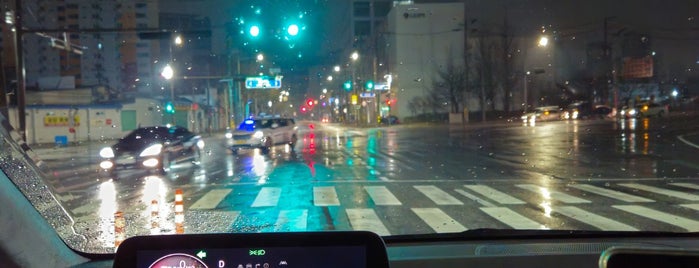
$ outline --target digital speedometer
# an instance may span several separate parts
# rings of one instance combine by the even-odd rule
[[[157,260],[150,265],[149,268],[208,268],[208,266],[197,258],[193,256],[187,254],[179,253],[171,254],[162,257]]]

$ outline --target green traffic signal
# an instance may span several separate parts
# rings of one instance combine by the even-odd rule
[[[350,91],[352,88],[352,84],[350,80],[346,81],[344,84],[344,88],[346,91]]]
[[[170,102],[168,102],[167,104],[166,102],[165,109],[166,113],[174,114],[175,113],[175,109],[174,105]]]
[[[299,29],[298,25],[294,24],[291,24],[287,29],[288,34],[292,36],[296,36],[298,34],[299,30]]]
[[[260,33],[260,28],[258,27],[260,26],[254,25],[249,28],[249,34],[253,37],[258,37]]]
[[[367,91],[373,90],[374,86],[374,82],[371,80],[370,80],[366,82],[365,87]]]

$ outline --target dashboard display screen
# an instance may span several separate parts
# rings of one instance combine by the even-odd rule
[[[366,248],[359,246],[342,246],[338,247],[256,247],[252,248],[210,249],[164,250],[146,250],[137,252],[137,268],[197,268],[201,267],[216,268],[283,268],[306,267],[353,267],[366,267]]]
[[[307,267],[354,267],[379,268],[388,267],[388,260],[385,245],[381,237],[374,233],[363,231],[354,231],[350,232],[307,232],[285,233],[247,233],[170,235],[150,236],[136,236],[125,240],[118,248],[113,267],[164,268],[196,268],[200,267],[217,268],[284,268]]]

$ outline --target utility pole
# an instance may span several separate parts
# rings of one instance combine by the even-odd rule
[[[469,30],[467,14],[467,0],[464,0],[463,5],[463,16],[464,22],[463,20],[464,34],[464,55],[463,53],[464,61],[464,67],[465,87],[464,91],[462,95],[462,111],[466,111],[466,107],[467,93],[470,92],[469,87],[470,87],[469,74],[468,49],[469,50],[468,34]],[[462,122],[468,122],[469,114],[464,113],[464,117]]]
[[[17,81],[17,87],[16,91],[18,110],[19,132],[23,141],[26,141],[26,106],[25,102],[26,86],[26,76],[23,58],[23,48],[22,44],[24,29],[23,31],[22,16],[22,0],[15,0],[15,19],[14,23],[15,31],[14,41],[15,45],[15,58]]]

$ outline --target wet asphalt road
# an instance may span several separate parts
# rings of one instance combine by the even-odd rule
[[[99,238],[90,242],[89,247],[109,251],[114,242],[113,213],[123,211],[127,220],[127,235],[174,232],[174,195],[176,188],[183,191],[185,214],[185,232],[244,232],[342,230],[370,230],[384,235],[455,232],[478,228],[624,230],[699,231],[699,158],[695,157],[699,151],[699,121],[693,117],[675,116],[668,118],[615,121],[601,120],[539,122],[534,126],[524,126],[519,122],[501,122],[463,126],[433,125],[404,125],[376,128],[357,128],[338,125],[300,122],[299,143],[293,148],[287,145],[275,147],[268,156],[251,149],[235,155],[225,148],[223,135],[207,136],[202,162],[198,167],[187,163],[176,166],[168,176],[151,176],[147,172],[127,171],[112,179],[97,172],[99,144],[43,152],[50,170],[46,179],[75,221],[76,232],[97,234]]]

